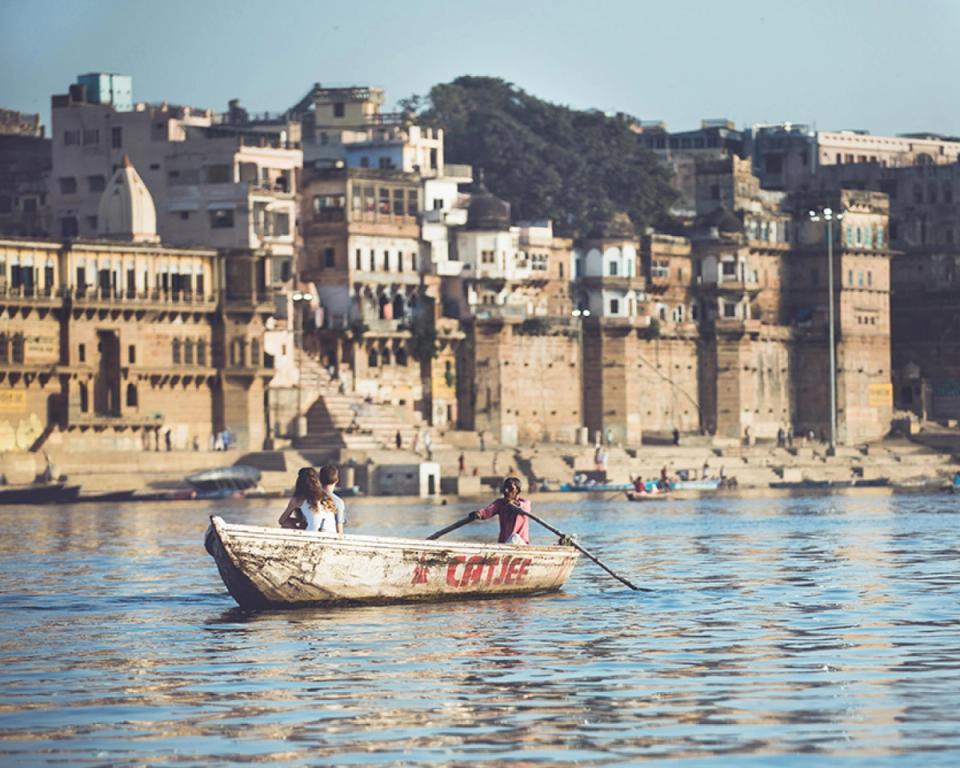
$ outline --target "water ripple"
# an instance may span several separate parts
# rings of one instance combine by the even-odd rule
[[[27,531],[13,509],[0,512],[0,765],[206,765],[218,763],[441,765],[548,764],[614,765],[653,759],[689,767],[726,759],[738,765],[955,765],[960,759],[960,542],[954,501],[940,496],[853,496],[687,501],[643,506],[597,502],[538,504],[538,512],[562,528],[580,532],[581,542],[652,593],[633,594],[583,560],[561,595],[434,605],[246,613],[234,607],[200,541],[211,510],[242,523],[273,524],[277,510],[264,503],[237,501],[224,506],[162,505],[98,511],[84,507],[37,511]],[[350,522],[357,532],[423,536],[464,513],[466,506],[396,508],[357,501],[350,508]],[[478,539],[496,535],[492,525],[471,527],[463,536]]]

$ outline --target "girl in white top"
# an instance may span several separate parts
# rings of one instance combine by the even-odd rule
[[[296,528],[329,534],[342,534],[344,529],[345,506],[342,500],[332,492],[339,478],[339,474],[336,466],[326,465],[318,472],[311,467],[300,469],[293,495],[278,522],[283,528]]]

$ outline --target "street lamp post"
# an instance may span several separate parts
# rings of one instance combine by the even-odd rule
[[[303,367],[302,363],[303,353],[303,329],[302,306],[303,302],[310,302],[313,297],[311,293],[293,292],[292,298],[294,310],[294,347],[298,374],[297,385],[297,405],[295,425],[295,437],[305,437],[307,433],[307,419],[303,412],[303,391],[302,379]]]
[[[591,316],[590,309],[572,309],[572,315],[575,319],[578,333],[578,343],[580,366],[581,388],[581,420],[585,428],[587,427],[586,420],[586,404],[587,400],[586,385],[585,357],[583,346],[583,318]],[[589,433],[586,441],[589,442]]]
[[[835,454],[837,425],[836,390],[835,312],[833,250],[833,222],[842,220],[843,213],[834,213],[829,206],[808,211],[812,222],[823,221],[826,225],[827,248],[828,285],[829,388],[830,414],[829,455]]]

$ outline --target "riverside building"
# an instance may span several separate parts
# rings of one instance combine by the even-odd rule
[[[273,372],[263,350],[264,319],[274,308],[259,282],[254,259],[236,259],[210,248],[162,245],[157,232],[155,207],[148,188],[128,158],[123,157],[102,191],[96,208],[98,227],[95,237],[54,240],[19,238],[0,239],[0,310],[5,318],[0,331],[0,450],[36,450],[47,444],[70,450],[116,449],[139,450],[207,449],[213,433],[229,429],[241,448],[261,448],[267,429],[264,419],[264,385]]]

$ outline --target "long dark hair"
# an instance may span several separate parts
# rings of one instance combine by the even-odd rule
[[[325,495],[321,483],[319,475],[313,467],[304,467],[298,473],[297,479],[294,491],[295,496],[308,502],[311,508],[317,509],[321,500]]]

